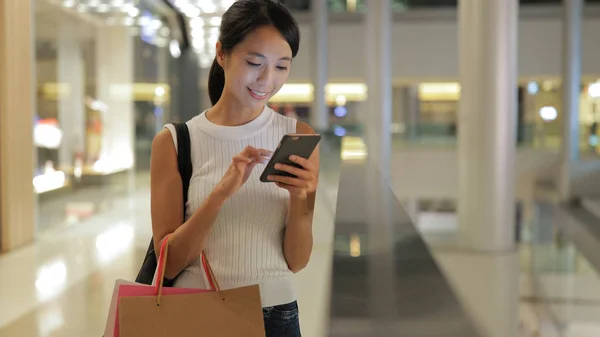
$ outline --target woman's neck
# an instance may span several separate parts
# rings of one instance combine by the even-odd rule
[[[206,116],[212,123],[225,126],[240,126],[249,123],[260,115],[263,109],[256,110],[242,105],[238,100],[232,97],[228,97],[224,92],[223,95],[215,105],[207,111]]]

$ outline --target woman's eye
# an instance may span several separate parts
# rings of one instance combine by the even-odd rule
[[[284,71],[288,69],[287,67],[279,66],[277,66],[277,69],[281,70],[285,70]]]
[[[247,60],[248,65],[253,67],[257,67],[261,65],[259,64],[255,63],[248,61]]]

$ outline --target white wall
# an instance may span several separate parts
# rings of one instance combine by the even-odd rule
[[[442,199],[454,199],[458,197],[459,186],[458,175],[458,156],[455,148],[440,149],[423,147],[395,149],[392,158],[392,188],[399,199],[421,198]],[[515,193],[518,198],[525,199],[531,196],[533,185],[536,181],[550,181],[554,179],[558,171],[559,155],[556,151],[542,150],[518,149],[516,161],[517,167],[515,183]]]
[[[393,27],[393,75],[395,81],[454,79],[458,76],[458,26],[455,18],[427,18],[422,20],[396,20]],[[560,14],[547,17],[525,17],[520,20],[518,33],[519,77],[539,76],[559,76],[561,67],[561,25]],[[329,33],[329,77],[331,82],[347,82],[364,81],[366,52],[363,48],[365,39],[363,23],[357,20],[353,20],[357,22],[330,22]],[[583,25],[583,54],[582,67],[583,73],[589,75],[600,74],[600,45],[597,40],[600,29],[600,18],[585,18]],[[311,71],[310,58],[312,36],[309,23],[301,22],[302,37],[300,51],[292,67],[291,82],[310,82]]]

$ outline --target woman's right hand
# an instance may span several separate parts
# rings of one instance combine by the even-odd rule
[[[259,163],[266,163],[273,152],[263,149],[257,149],[248,145],[244,150],[232,158],[232,161],[228,169],[220,181],[216,188],[219,194],[220,194],[226,198],[228,198],[235,194],[247,180],[255,166]]]

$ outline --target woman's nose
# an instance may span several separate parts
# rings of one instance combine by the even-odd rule
[[[267,84],[270,82],[272,75],[272,71],[269,67],[265,67],[259,74],[257,81],[259,83],[263,84]]]

